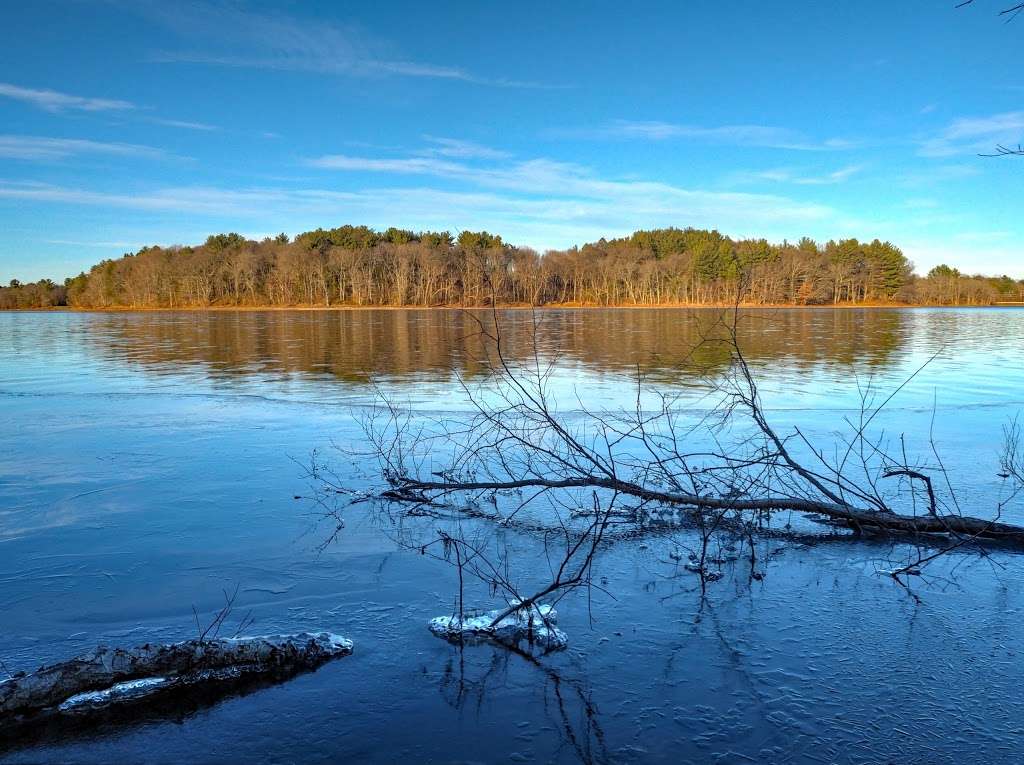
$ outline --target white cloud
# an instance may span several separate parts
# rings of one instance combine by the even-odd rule
[[[200,131],[216,131],[221,129],[217,126],[200,122],[169,119],[157,118],[152,118],[150,122],[165,126]]]
[[[837,213],[825,205],[795,200],[781,195],[726,192],[684,188],[660,181],[606,179],[584,166],[543,159],[475,165],[434,157],[363,157],[344,155],[329,155],[308,162],[315,167],[350,172],[435,178],[468,186],[469,190],[454,191],[420,187],[363,190],[346,202],[357,207],[361,216],[379,216],[381,210],[428,227],[482,227],[501,230],[510,239],[539,248],[561,247],[644,228],[673,225],[721,228],[738,235],[776,235],[780,238],[804,233],[824,221],[836,221]]]
[[[765,181],[769,182],[816,186],[821,185],[833,185],[842,183],[864,170],[864,165],[849,165],[834,171],[817,175],[799,172],[789,168],[781,168],[769,170],[738,173],[730,178],[735,182],[742,183],[761,182]]]
[[[326,23],[322,20],[307,20],[279,13],[263,14],[228,3],[204,2],[171,4],[150,1],[134,3],[126,7],[143,13],[177,32],[193,47],[188,50],[165,51],[154,54],[152,60],[165,63],[195,63],[236,67],[276,69],[353,76],[397,76],[451,80],[502,87],[547,87],[538,83],[480,76],[459,67],[407,60],[394,50],[392,46],[360,27]]]
[[[822,176],[807,176],[794,178],[793,182],[798,184],[807,185],[825,185],[842,183],[859,173],[864,169],[864,165],[850,165]]]
[[[932,166],[925,165],[919,170],[911,170],[900,173],[898,180],[904,185],[910,187],[920,187],[925,186],[930,187],[950,181],[961,180],[977,176],[983,173],[977,162],[973,164],[939,164]]]
[[[180,242],[183,232],[225,227],[240,231],[304,230],[335,221],[358,221],[381,229],[394,224],[417,229],[485,228],[498,231],[510,241],[540,249],[562,248],[606,237],[624,235],[636,229],[673,225],[717,228],[735,236],[765,236],[770,239],[795,238],[805,234],[819,238],[839,235],[880,236],[895,240],[923,272],[942,261],[968,272],[1004,272],[1024,278],[1024,259],[1008,232],[987,232],[962,226],[963,233],[936,239],[908,235],[908,231],[927,231],[935,227],[900,216],[898,220],[857,221],[829,207],[769,194],[724,193],[699,189],[685,189],[655,182],[605,181],[593,178],[583,194],[535,186],[533,194],[514,193],[499,187],[462,190],[442,190],[428,186],[369,188],[340,190],[327,187],[231,189],[197,186],[109,192],[40,183],[0,181],[0,205],[6,200],[107,209],[112,220],[124,220],[119,208],[159,214],[160,228]],[[156,241],[160,236],[139,234],[139,240]]]
[[[114,193],[32,182],[0,182],[0,199],[16,199],[30,201],[62,203],[212,215],[242,215],[249,216],[263,214],[274,205],[287,200],[288,193],[262,190],[235,191],[206,187],[182,187],[168,188],[142,193]]]
[[[418,157],[406,158],[368,158],[345,155],[327,155],[307,162],[310,166],[325,169],[410,174],[420,174],[444,176],[456,176],[471,172],[473,170],[464,165],[444,160]]]
[[[235,190],[207,187],[173,187],[141,192],[115,193],[37,183],[0,182],[0,199],[155,211],[186,216],[258,220],[260,224],[292,231],[299,225],[320,226],[327,220],[357,220],[375,226],[400,225],[421,228],[495,227],[512,240],[540,248],[568,246],[645,227],[675,225],[718,227],[739,235],[762,234],[781,223],[803,231],[806,225],[832,217],[830,208],[773,195],[729,193],[684,189],[658,183],[572,180],[572,175],[554,164],[546,182],[543,173],[532,175],[529,169],[498,178],[503,185],[516,177],[519,187],[532,189],[530,196],[502,193],[503,187],[488,190],[446,191],[430,188],[375,188],[347,191],[318,188],[295,189],[267,188]],[[558,188],[563,182],[573,189]]]
[[[66,139],[11,135],[0,135],[0,157],[33,161],[54,161],[81,154],[101,154],[130,157],[147,158],[165,158],[169,156],[162,150],[146,146],[123,143],[110,143],[79,139]]]
[[[713,208],[723,217],[733,218],[736,211],[756,219],[812,220],[828,217],[833,212],[824,205],[801,202],[774,195],[732,193],[685,189],[658,181],[602,179],[584,166],[543,159],[536,159],[486,167],[427,157],[395,158],[372,158],[343,155],[330,155],[309,161],[310,165],[324,169],[390,174],[431,176],[478,186],[563,201],[559,209],[565,209],[564,200],[571,200],[574,208],[599,209],[603,215],[618,215],[617,211],[632,212],[641,217],[675,215],[685,219],[695,207],[700,209],[703,218]]]
[[[416,199],[421,206],[428,199],[436,210],[446,209],[453,201],[478,207],[482,205],[548,218],[571,218],[612,215],[617,218],[632,213],[672,213],[684,215],[694,210],[702,215],[716,211],[729,211],[737,216],[768,220],[781,217],[792,220],[812,220],[829,216],[832,211],[825,206],[803,203],[773,195],[730,193],[681,189],[659,184],[626,185],[632,192],[627,200],[592,193],[592,199],[556,195],[534,198],[511,197],[493,193],[440,191],[432,188],[373,189],[356,191],[266,188],[230,190],[213,187],[173,187],[142,193],[112,193],[40,183],[0,181],[0,197],[81,204],[94,204],[217,214],[263,215],[269,205],[288,205],[292,209],[314,203],[320,205],[363,200],[376,204],[395,199]]]
[[[799,132],[786,128],[758,125],[730,125],[709,127],[671,123],[659,121],[640,121],[618,120],[603,127],[579,130],[567,129],[552,131],[557,136],[598,139],[634,139],[650,141],[661,141],[673,139],[762,148],[771,148],[804,151],[823,151],[852,149],[858,145],[854,142],[845,139],[833,138],[822,141],[814,141]]]
[[[140,109],[137,105],[128,101],[116,99],[84,97],[51,90],[26,88],[8,83],[0,83],[0,96],[24,102],[49,112],[56,113],[71,111],[96,112],[133,112]],[[205,123],[152,117],[148,121],[158,124],[186,129],[209,131],[217,130],[220,128]]]
[[[112,99],[85,97],[67,94],[51,90],[30,89],[7,83],[0,83],[0,96],[22,101],[51,112],[59,112],[67,110],[76,110],[90,112],[113,111],[124,111],[136,109],[135,105],[127,101]]]
[[[495,149],[469,141],[425,135],[423,139],[435,145],[428,149],[423,150],[421,154],[467,159],[504,159],[512,156],[507,152]]]
[[[129,249],[135,246],[134,242],[122,241],[89,241],[58,239],[43,240],[48,244],[67,246],[86,247],[92,247],[104,249],[118,248],[123,249]]]
[[[928,157],[945,157],[960,154],[981,154],[992,153],[1000,146],[1015,148],[1024,141],[1024,110],[997,114],[984,117],[962,118],[955,120],[937,134],[920,142],[919,154]]]

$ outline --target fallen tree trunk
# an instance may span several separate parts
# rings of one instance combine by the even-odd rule
[[[27,715],[52,710],[69,712],[144,698],[154,693],[178,690],[205,684],[229,682],[261,675],[277,676],[316,668],[330,660],[352,653],[352,641],[329,633],[295,635],[226,639],[192,640],[163,645],[145,645],[131,649],[100,647],[69,661],[43,667],[31,673],[22,673],[0,683],[0,718]]]
[[[993,540],[1024,546],[1024,527],[985,519],[956,515],[907,516],[886,510],[878,510],[803,498],[732,498],[668,492],[623,480],[594,475],[553,480],[540,478],[529,478],[510,481],[456,482],[435,482],[404,480],[396,487],[382,493],[382,498],[409,503],[431,502],[431,497],[464,492],[516,490],[526,488],[549,489],[568,489],[579,488],[602,489],[646,501],[698,510],[757,512],[791,511],[821,515],[857,530],[873,530],[901,534],[943,534]]]

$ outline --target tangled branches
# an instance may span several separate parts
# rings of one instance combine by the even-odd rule
[[[756,381],[738,341],[739,311],[726,311],[700,344],[724,344],[732,358],[728,373],[703,380],[699,389],[669,392],[648,389],[638,371],[630,410],[594,411],[576,394],[571,410],[560,405],[555,356],[541,349],[534,315],[533,353],[526,362],[515,362],[506,354],[498,314],[475,318],[489,375],[473,382],[458,377],[459,388],[468,409],[463,417],[418,418],[385,397],[363,426],[386,487],[372,496],[408,517],[472,518],[493,529],[518,528],[561,540],[558,555],[547,549],[551,576],[546,585],[523,593],[506,554],[496,556],[486,540],[467,538],[461,527],[438,531],[435,539],[419,545],[420,551],[451,562],[458,568],[460,588],[456,609],[461,616],[465,574],[489,584],[492,594],[501,593],[508,605],[497,619],[594,584],[593,567],[600,550],[618,537],[611,529],[638,532],[652,517],[672,511],[701,531],[700,551],[686,567],[700,575],[701,589],[715,578],[707,565],[709,540],[725,527],[750,538],[782,511],[858,535],[882,535],[926,541],[927,551],[886,572],[902,586],[926,564],[959,547],[993,545],[1024,547],[1024,528],[1001,521],[1004,509],[1024,492],[1024,465],[1017,422],[1006,427],[1001,465],[1007,489],[988,519],[964,514],[933,437],[928,460],[911,461],[902,436],[896,449],[874,428],[881,411],[908,381],[881,400],[870,384],[861,390],[859,413],[846,419],[847,434],[822,447],[797,426],[784,433],[771,422]],[[751,540],[751,571],[754,575],[754,546]]]

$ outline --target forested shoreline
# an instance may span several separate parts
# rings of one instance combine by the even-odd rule
[[[744,304],[811,306],[871,304],[940,305],[980,305],[1024,301],[1024,281],[1004,276],[967,275],[943,265],[920,277],[899,248],[889,242],[842,239],[820,244],[810,239],[774,244],[762,239],[734,240],[715,231],[671,228],[636,232],[628,237],[594,242],[575,249],[543,252],[511,245],[488,232],[416,232],[393,228],[379,232],[364,226],[344,226],[253,241],[235,233],[212,235],[199,246],[148,247],[99,264],[60,285],[50,280],[0,287],[0,309],[25,309],[64,306],[81,309],[251,307],[567,305],[625,306],[712,305],[732,302],[740,289]]]

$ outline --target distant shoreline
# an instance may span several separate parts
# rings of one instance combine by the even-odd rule
[[[677,309],[698,310],[720,310],[732,308],[733,304],[626,304],[610,305],[563,303],[532,306],[527,304],[510,304],[466,306],[452,305],[421,306],[373,305],[358,306],[345,304],[332,306],[308,305],[275,306],[271,305],[223,305],[167,307],[145,307],[114,306],[103,308],[58,306],[29,308],[3,309],[0,313],[60,312],[75,313],[185,313],[286,312],[406,311],[464,311],[511,310],[519,311],[534,310],[541,311],[564,310],[653,310]],[[944,304],[870,303],[814,304],[739,304],[742,310],[826,310],[976,308],[1024,308],[1024,302],[1002,302],[986,304]]]
[[[937,265],[922,277],[896,245],[878,240],[832,239],[822,244],[808,238],[773,244],[764,239],[733,239],[715,230],[670,228],[635,231],[630,236],[599,240],[565,250],[536,251],[507,244],[501,236],[484,231],[434,232],[346,225],[254,241],[237,233],[215,234],[196,246],[148,247],[102,262],[60,284],[48,279],[0,287],[0,309],[60,306],[122,310],[351,310],[359,309],[484,308],[492,302],[508,310],[540,305],[549,310],[576,308],[711,308],[741,304],[763,308],[852,308],[982,304],[1024,300],[1024,281],[1001,275],[966,275],[947,265]]]

